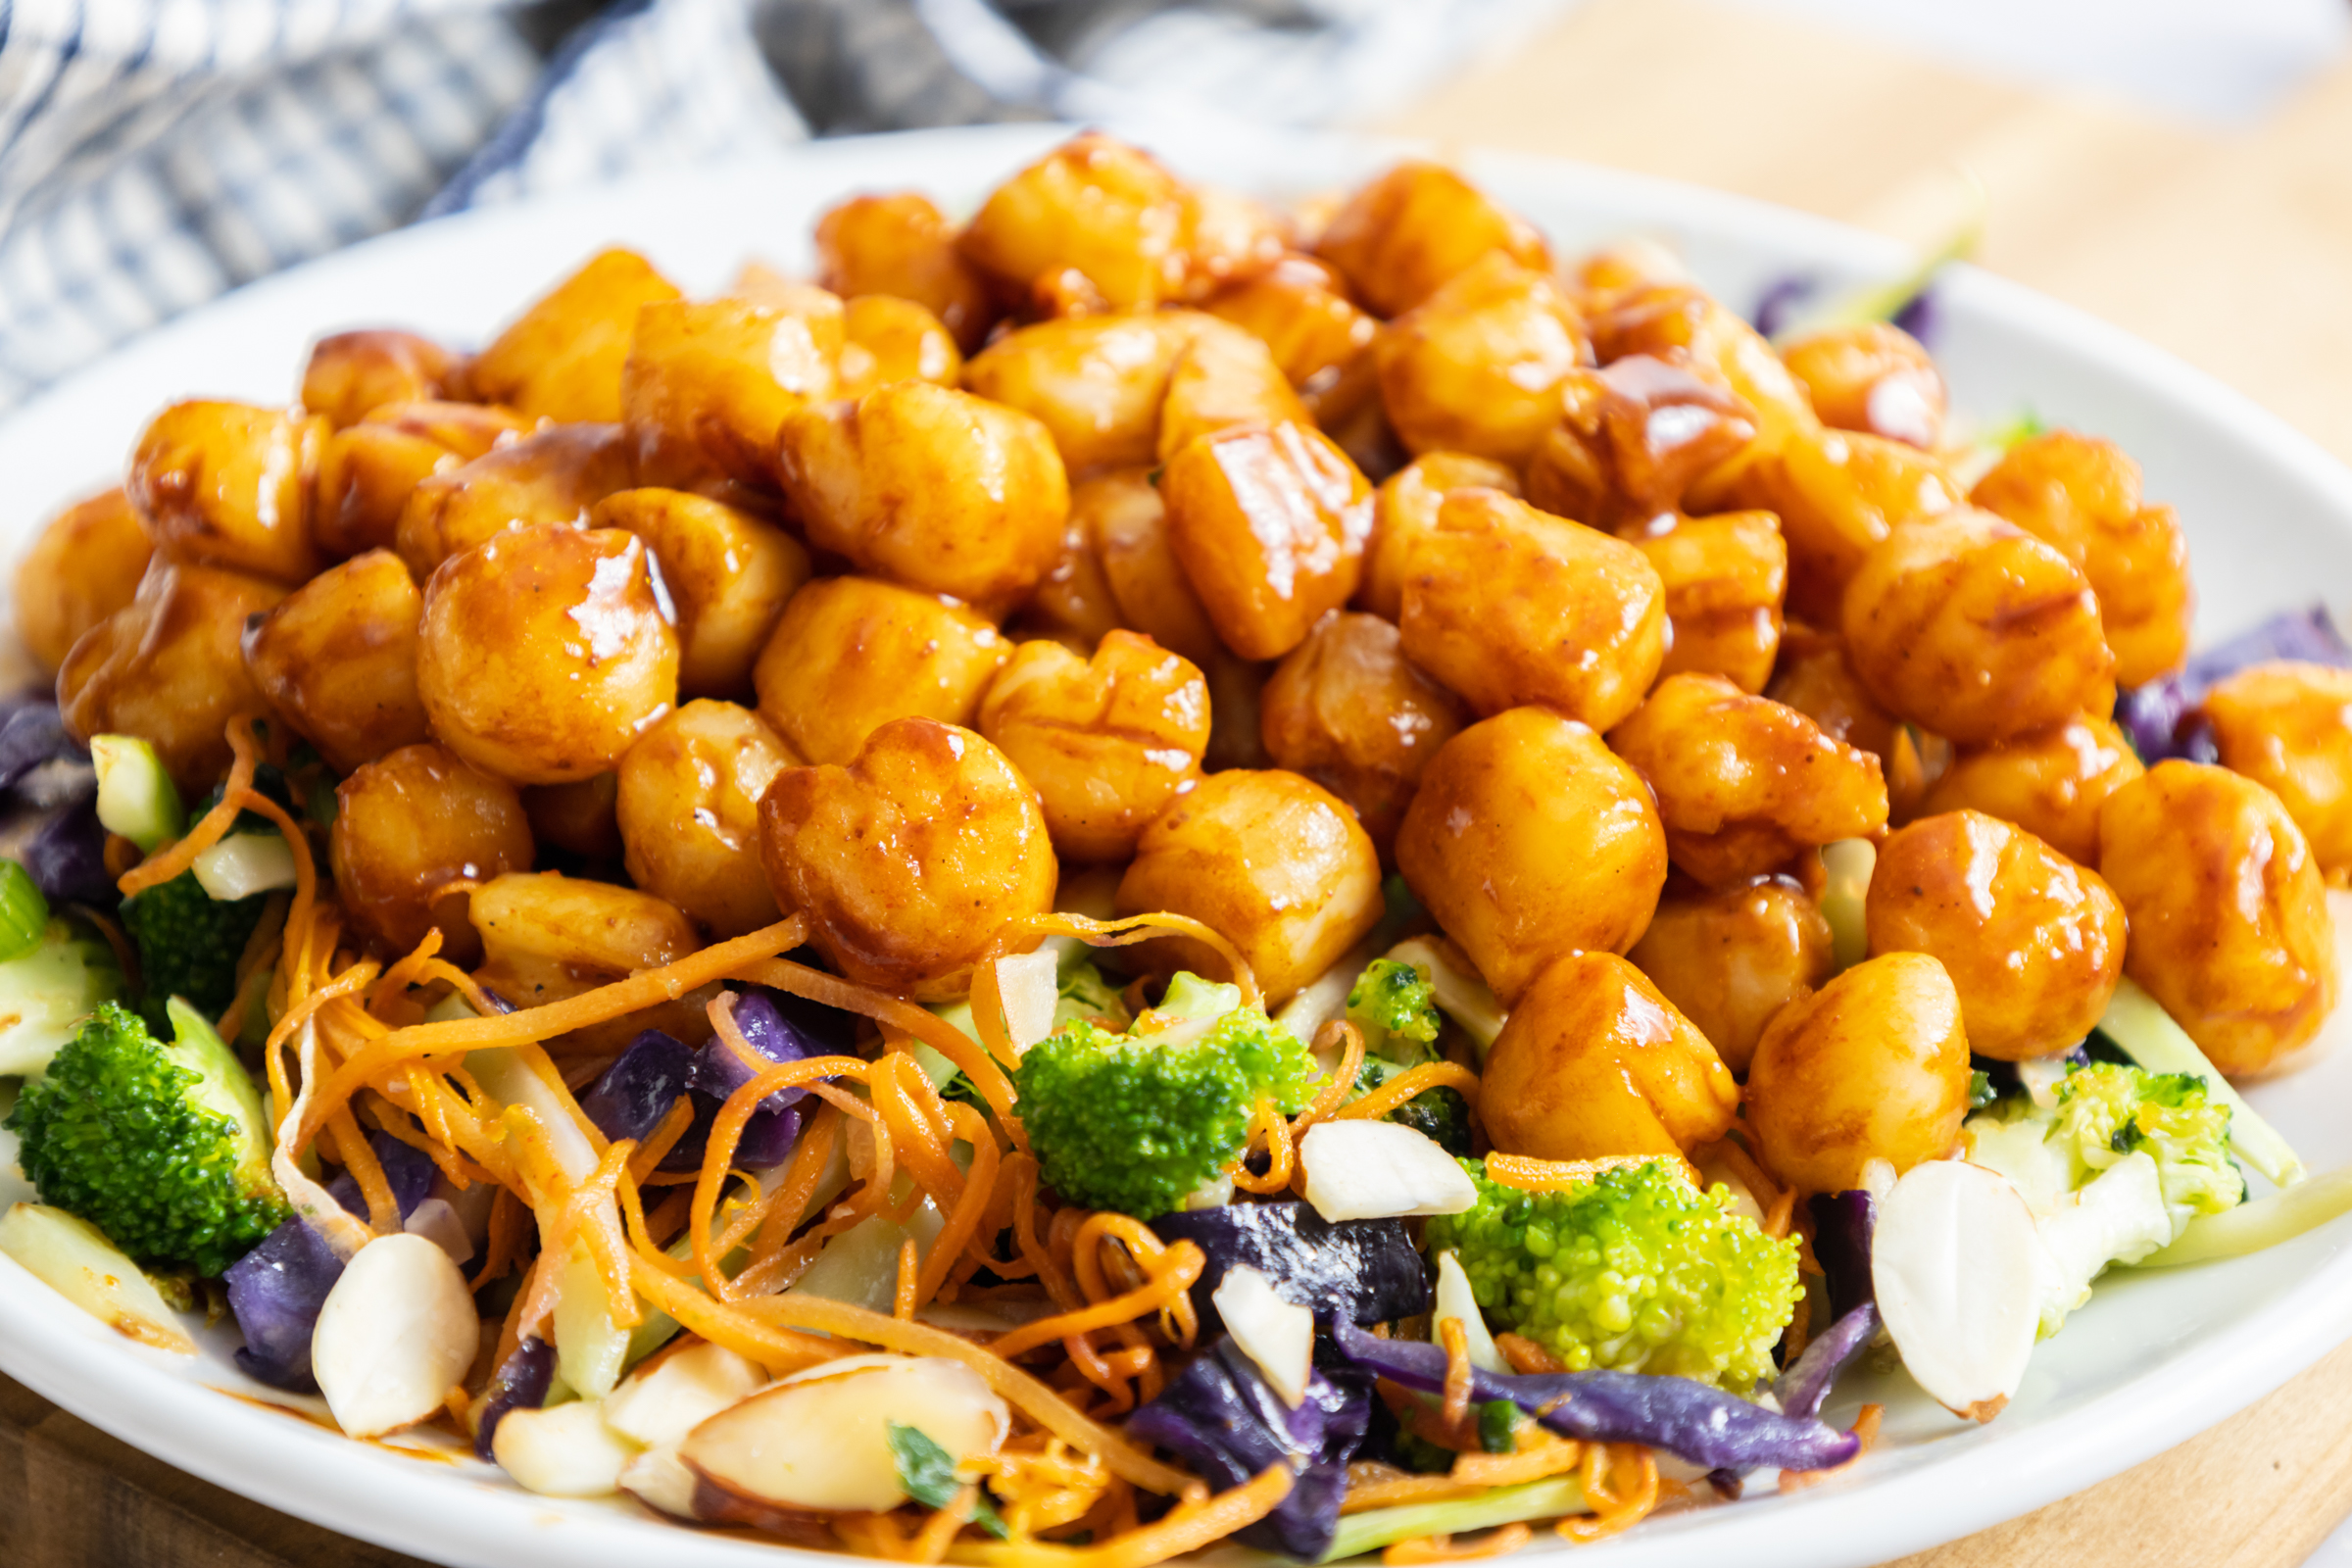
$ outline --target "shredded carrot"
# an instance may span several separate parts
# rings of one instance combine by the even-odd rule
[[[1459,1317],[1444,1317],[1439,1322],[1440,1340],[1446,1352],[1447,1362],[1443,1388],[1441,1419],[1447,1428],[1461,1429],[1469,1420],[1473,1368],[1469,1356],[1466,1329]]]
[[[1563,1518],[1555,1528],[1562,1537],[1582,1544],[1619,1534],[1637,1524],[1655,1507],[1659,1494],[1659,1480],[1654,1455],[1647,1447],[1637,1445],[1587,1444],[1581,1483],[1587,1504],[1593,1509],[1592,1516]],[[1612,1491],[1609,1485],[1613,1472],[1627,1465],[1635,1471],[1629,1492]]]
[[[228,726],[227,736],[233,759],[221,799],[175,843],[160,849],[118,878],[118,888],[125,899],[172,880],[191,869],[197,857],[223,839],[243,809],[241,797],[248,794],[259,760],[250,716],[241,715]]]
[[[1252,1144],[1262,1137],[1271,1163],[1262,1177],[1251,1172],[1248,1163],[1249,1147],[1228,1171],[1236,1188],[1260,1195],[1283,1192],[1291,1186],[1297,1165],[1290,1124],[1281,1114],[1270,1098],[1261,1096],[1253,1105],[1249,1124],[1249,1136]]]
[[[1150,940],[1162,933],[1191,939],[1211,950],[1227,966],[1230,980],[1243,991],[1243,1006],[1254,1008],[1262,1004],[1263,997],[1249,961],[1226,936],[1197,919],[1167,911],[1150,912],[1104,921],[1073,913],[1058,911],[1014,921],[998,937],[999,952],[1022,951],[1018,944],[1049,935],[1069,935],[1096,947],[1113,948]]]
[[[1531,1192],[1561,1191],[1591,1183],[1596,1176],[1608,1170],[1642,1166],[1663,1159],[1689,1170],[1687,1163],[1674,1154],[1639,1154],[1606,1156],[1591,1160],[1554,1161],[1494,1152],[1484,1161],[1487,1175],[1497,1184]],[[1401,1077],[1391,1080],[1386,1089],[1403,1081]],[[1358,1102],[1344,1113],[1352,1113],[1363,1102]]]
[[[1164,1267],[1150,1276],[1148,1284],[1076,1311],[1035,1321],[1003,1335],[987,1347],[993,1353],[1008,1359],[1064,1337],[1126,1322],[1168,1305],[1199,1279],[1205,1266],[1205,1255],[1190,1241],[1180,1241],[1166,1250]]]
[[[1398,1542],[1384,1549],[1381,1560],[1391,1568],[1417,1568],[1421,1565],[1472,1560],[1509,1555],[1525,1546],[1532,1538],[1532,1529],[1524,1522],[1504,1525],[1478,1541],[1455,1546],[1450,1536],[1427,1537]]]
[[[1362,1032],[1345,1019],[1335,1019],[1324,1024],[1312,1045],[1318,1055],[1329,1050],[1335,1037],[1340,1047],[1337,1064],[1314,1102],[1291,1124],[1293,1138],[1301,1137],[1316,1122],[1337,1110],[1352,1090],[1361,1069],[1365,1052]]]
[[[917,1304],[917,1286],[919,1267],[918,1250],[912,1236],[902,1241],[898,1259],[894,1308],[894,1316],[903,1321],[912,1321]]]
[[[1525,1375],[1557,1374],[1567,1371],[1567,1367],[1546,1348],[1521,1336],[1508,1332],[1494,1336],[1497,1349],[1518,1373]]]
[[[1479,1077],[1461,1065],[1448,1061],[1423,1063],[1392,1078],[1376,1089],[1337,1109],[1332,1119],[1368,1119],[1383,1116],[1432,1088],[1448,1087],[1459,1091],[1474,1110],[1477,1106],[1480,1087]]]
[[[1278,1462],[1244,1485],[1209,1497],[1182,1501],[1158,1522],[1123,1533],[1099,1545],[1072,1548],[1038,1543],[960,1543],[950,1550],[951,1559],[982,1568],[1144,1568],[1217,1542],[1268,1515],[1288,1494],[1295,1481],[1290,1465]]]
[[[1874,1446],[1881,1425],[1884,1408],[1882,1404],[1872,1403],[1863,1406],[1851,1430],[1859,1441],[1855,1453],[1838,1465],[1812,1471],[1783,1471],[1780,1482],[1780,1491],[1788,1493],[1812,1487],[1840,1474],[1855,1463]]]

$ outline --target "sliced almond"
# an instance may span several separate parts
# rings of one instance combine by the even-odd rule
[[[614,1494],[624,1468],[639,1454],[639,1446],[608,1426],[598,1401],[573,1401],[541,1409],[510,1409],[496,1426],[492,1452],[499,1465],[525,1490],[548,1496],[586,1497]]]
[[[2007,1180],[1990,1170],[1952,1159],[1920,1163],[1902,1176],[1880,1201],[1873,1241],[1872,1274],[1879,1309],[1908,1371],[1927,1393],[1957,1414],[1983,1422],[1996,1416],[2018,1390],[2036,1338],[2041,1298],[2053,1268],[2027,1204]]]
[[[1003,957],[994,961],[1007,1033],[1016,1051],[1022,1051],[1053,1034],[1059,994],[1056,953],[1051,948],[1041,948],[1031,953]]]
[[[854,1355],[795,1375],[735,1403],[698,1425],[679,1446],[680,1459],[715,1489],[756,1509],[808,1513],[888,1510],[907,1501],[887,1434],[894,1423],[917,1429],[960,1462],[995,1452],[1010,1428],[1007,1405],[972,1370],[950,1358]]]
[[[706,1343],[683,1348],[625,1380],[603,1403],[603,1419],[622,1436],[649,1447],[673,1446],[700,1423],[767,1384],[765,1371],[742,1355],[717,1345]]]
[[[1434,1312],[1431,1327],[1432,1341],[1443,1344],[1440,1334],[1442,1324],[1450,1317],[1463,1325],[1468,1355],[1474,1367],[1502,1375],[1513,1371],[1499,1351],[1478,1306],[1471,1283],[1455,1252],[1449,1249],[1437,1253]]]
[[[352,1257],[321,1306],[312,1346],[313,1371],[336,1423],[351,1437],[372,1437],[413,1425],[436,1413],[475,1360],[482,1332],[464,1274],[445,1250],[424,1237],[402,1234],[375,1239]]]
[[[616,1489],[662,1515],[689,1522],[701,1522],[701,1516],[696,1511],[696,1493],[708,1485],[680,1460],[675,1445],[647,1449],[631,1458],[616,1477]]]

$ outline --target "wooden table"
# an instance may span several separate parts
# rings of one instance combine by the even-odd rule
[[[2228,131],[2163,121],[2126,107],[1971,78],[1835,32],[1696,0],[1593,0],[1552,29],[1380,124],[1382,130],[1587,160],[1724,187],[1923,241],[1950,222],[1956,167],[1972,170],[1990,194],[1984,265],[2092,311],[2216,373],[2352,462],[2352,62],[2345,63],[2259,126]],[[2344,1348],[2242,1415],[2125,1475],[1998,1529],[1906,1560],[1896,1568],[2290,1568],[2352,1508],[2352,1348]],[[0,1379],[0,1563],[15,1568],[392,1568],[415,1561],[310,1527],[181,1475]]]

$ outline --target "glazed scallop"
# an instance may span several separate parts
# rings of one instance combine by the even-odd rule
[[[2116,680],[2126,686],[2139,685],[2179,667],[2186,653],[2193,608],[2184,534],[2172,507],[2142,504],[2140,466],[2112,442],[2055,430],[2019,443],[1977,484],[1972,503],[2002,516],[2059,551],[2082,569],[2097,596],[2102,629],[2116,657]]]
[[[842,973],[862,983],[903,989],[946,981],[976,960],[1005,923],[1050,909],[1058,873],[1038,795],[999,749],[977,733],[923,717],[905,717],[874,729],[851,764],[789,767],[777,776],[760,802],[761,858],[779,907],[808,917],[812,942]]]
[[[855,398],[893,382],[913,379],[950,387],[960,385],[963,358],[955,337],[937,316],[916,301],[872,293],[845,302],[844,339],[835,364],[837,396]]]
[[[2131,927],[2125,971],[2157,999],[2225,1074],[2259,1075],[2310,1042],[2335,1004],[2339,983],[2332,926],[2319,866],[2301,831],[2277,796],[2262,784],[2221,767],[2169,760],[2110,794],[2101,809],[2100,871],[2122,901]]]
[[[1312,418],[1265,344],[1250,333],[1215,317],[1203,316],[1198,320],[1193,335],[1173,364],[1159,417],[1156,454],[1163,464],[1195,439],[1234,425],[1311,424]]]
[[[833,577],[811,580],[790,599],[754,670],[760,714],[799,756],[817,763],[853,760],[874,729],[894,718],[920,715],[959,726],[971,722],[983,694],[1013,650],[988,619],[954,600],[863,577]]]
[[[1831,931],[1815,901],[1792,878],[1771,877],[1709,891],[1670,886],[1645,932],[1626,956],[1701,1034],[1735,1074],[1745,1074],[1764,1027],[1780,1009],[1828,982],[1835,970]]]
[[[928,198],[912,192],[858,196],[829,210],[817,223],[815,233],[819,284],[848,301],[863,296],[893,297],[922,305],[946,326],[965,353],[979,348],[1000,314],[983,277],[957,251],[954,227]]]
[[[1066,861],[1107,861],[1128,858],[1147,826],[1169,803],[1198,785],[1210,728],[1209,688],[1199,668],[1133,631],[1112,630],[1087,660],[1053,641],[1023,643],[980,703],[976,724],[1038,791],[1055,852]]]
[[[81,742],[103,732],[127,734],[149,740],[186,798],[199,798],[223,776],[232,760],[224,728],[237,715],[267,716],[270,706],[254,683],[242,655],[241,636],[249,618],[276,605],[286,591],[278,583],[237,572],[175,563],[158,554],[142,577],[130,604],[94,625],[75,642],[60,671],[55,689],[66,726]]]
[[[1178,294],[1184,279],[1182,190],[1174,176],[1144,152],[1098,133],[1088,133],[1063,144],[994,190],[959,237],[960,252],[1013,297],[1031,300],[1047,315],[1149,310]]]
[[[781,529],[738,508],[698,495],[667,489],[639,487],[605,498],[588,515],[591,528],[624,529],[642,538],[651,550],[676,614],[680,646],[679,686],[685,696],[736,696],[750,690],[755,663],[787,603],[811,574],[808,549]]]
[[[524,414],[564,422],[614,422],[623,418],[621,377],[641,308],[680,300],[680,292],[639,254],[613,248],[599,254],[524,312],[466,367],[466,380],[474,398],[510,406]]]
[[[1546,1159],[1572,1160],[1645,1153],[1677,1154],[1728,1132],[1739,1104],[1739,1086],[1708,1041],[1632,962],[1609,953],[1571,953],[1551,961],[1519,999],[1483,1064],[1480,1101],[1481,1115],[1495,1150]]]
[[[1666,623],[1663,584],[1642,553],[1617,539],[1541,512],[1498,491],[1467,488],[1446,495],[1435,528],[1414,541],[1407,554],[1400,622],[1405,656],[1485,715],[1525,704],[1541,704],[1600,729],[1616,724],[1640,705],[1665,656]]]
[[[443,935],[442,956],[462,964],[473,962],[480,948],[466,911],[468,887],[531,865],[535,843],[514,786],[477,770],[441,745],[419,744],[400,748],[357,768],[340,784],[328,847],[338,899],[362,932],[389,956],[405,955],[436,926]]]
[[[1162,812],[1145,832],[1117,890],[1116,906],[1121,914],[1163,910],[1191,916],[1222,934],[1240,949],[1273,1008],[1332,965],[1376,925],[1384,908],[1377,853],[1348,808],[1318,785],[1286,770],[1234,770],[1211,775]],[[1182,938],[1153,944],[1166,965],[1223,977],[1218,961],[1203,946]]]
[[[319,339],[314,346],[302,377],[301,402],[310,413],[323,416],[337,430],[362,422],[374,411],[390,405],[437,399],[445,395],[455,362],[450,352],[428,338],[402,330],[367,329],[332,334]]]
[[[1923,954],[1899,953],[1874,957],[1840,974],[1818,992],[1785,1006],[1767,1026],[1755,1050],[1745,1089],[1745,1114],[1766,1164],[1781,1179],[1810,1193],[1858,1189],[1870,1161],[1884,1158],[1898,1172],[1952,1152],[1969,1106],[1969,1045],[1957,991],[1937,960]]]
[[[2301,828],[2325,876],[2339,886],[2352,872],[2352,671],[2299,662],[2273,662],[2244,669],[2212,687],[2200,707],[2224,765],[2272,789]]]
[[[295,584],[321,564],[312,532],[312,494],[327,421],[302,412],[217,401],[189,401],[171,406],[146,428],[130,458],[126,489],[154,540],[180,560]]]
[[[1737,491],[1742,504],[1771,511],[1779,517],[1789,558],[1788,612],[1833,626],[1838,622],[1847,586],[1872,551],[1899,527],[1949,514],[1963,505],[1963,493],[1936,458],[1902,442],[1851,431],[1814,428],[1794,431],[1779,449],[1756,463],[1740,479]]]
[[[1988,514],[1965,511],[1901,528],[1871,550],[1846,590],[1841,620],[1849,657],[1863,683],[1892,711],[1957,743],[1982,745],[2058,723],[2078,712],[2107,712],[2113,705],[2115,661],[2101,632],[2097,600],[2082,572],[2059,552]]]
[[[1430,761],[1398,830],[1395,856],[1413,892],[1507,1004],[1515,1001],[1553,957],[1571,951],[1625,952],[1641,936],[1655,909],[1667,869],[1666,840],[1648,787],[1592,729],[1547,710],[1521,707],[1472,726],[1448,741]]]
[[[388,552],[374,550],[318,575],[246,626],[242,642],[247,670],[277,713],[314,745],[334,772],[346,773],[386,752],[430,739],[430,727],[417,688],[416,669],[422,597],[402,562]]]
[[[1760,693],[1772,676],[1784,629],[1782,607],[1788,584],[1788,551],[1776,518],[1767,512],[1742,512],[1696,518],[1667,517],[1663,529],[1652,527],[1628,536],[1655,569],[1664,588],[1670,637],[1660,673],[1695,672],[1722,676],[1744,692]]]
[[[416,683],[437,739],[479,768],[517,783],[552,784],[581,779],[611,769],[637,739],[671,710],[677,698],[678,639],[666,606],[655,590],[647,548],[637,536],[613,529],[584,531],[555,524],[510,530],[446,562],[425,586]]]
[[[417,481],[404,505],[394,535],[394,548],[420,584],[445,561],[513,527],[542,524],[582,526],[595,503],[635,483],[626,431],[615,424],[555,425],[509,442],[501,442],[479,457]]]
[[[1155,461],[1159,416],[1175,362],[1196,331],[1199,318],[1189,313],[1171,312],[1146,316],[1093,316],[1042,322],[1009,332],[973,357],[963,371],[966,390],[1033,416],[1044,423],[1072,473],[1102,466],[1152,464]]]
[[[776,461],[787,497],[812,547],[844,556],[863,571],[913,587],[987,605],[1009,605],[1028,595],[1055,562],[1070,505],[1064,467],[1044,425],[1037,419],[971,395],[921,381],[899,381],[855,400],[808,408],[783,420]]]
[[[1458,700],[1404,660],[1397,628],[1373,614],[1334,612],[1276,668],[1260,696],[1260,729],[1266,752],[1278,765],[1319,782],[1348,804],[1385,857],[1402,815],[1431,758],[1462,728],[1468,717]]]
[[[1807,716],[1784,705],[1747,694],[1721,676],[1686,673],[1666,677],[1638,711],[1608,734],[1609,747],[1643,775],[1656,794],[1671,860],[1710,887],[1739,883],[1783,864],[1804,848],[1876,834],[1887,821],[1887,794],[1878,758],[1825,735]]]
[[[1407,564],[1414,541],[1436,527],[1441,507],[1451,490],[1473,487],[1494,489],[1514,498],[1520,493],[1517,472],[1501,464],[1457,453],[1432,453],[1419,457],[1384,481],[1375,491],[1373,515],[1355,606],[1394,622],[1401,615]]]
[[[1162,492],[1148,468],[1132,467],[1111,470],[1079,483],[1072,491],[1072,524],[1085,527],[1095,547],[1095,557],[1111,597],[1114,621],[1151,637],[1159,644],[1206,670],[1224,656],[1224,647],[1174,553]]]
[[[1171,547],[1225,647],[1246,660],[1277,659],[1296,647],[1322,614],[1345,604],[1356,589],[1371,510],[1369,485],[1343,451],[1312,426],[1292,422],[1269,427],[1238,426],[1198,437],[1167,462],[1158,483],[1166,506]]]
[[[1540,233],[1453,172],[1436,163],[1410,161],[1398,164],[1356,191],[1326,225],[1316,248],[1318,256],[1342,272],[1358,298],[1379,315],[1393,317],[1410,310],[1492,252],[1499,251],[1517,265],[1542,272],[1550,269],[1549,250]]]
[[[1596,371],[1579,368],[1564,376],[1556,403],[1557,415],[1527,464],[1527,496],[1536,507],[1607,530],[1625,532],[1677,515],[1691,485],[1747,450],[1758,435],[1754,413],[1704,366],[1638,353],[1617,359]]]
[[[626,869],[636,886],[672,904],[718,940],[742,934],[778,919],[778,910],[760,859],[759,802],[778,774],[797,760],[755,712],[730,703],[706,700],[688,703],[642,737],[620,761],[613,807]]]
[[[2126,929],[2123,907],[2105,882],[2020,827],[1975,811],[1965,810],[1922,818],[1890,836],[1880,849],[1865,907],[1870,953],[1925,953],[1938,959],[1959,995],[1970,1047],[1977,1054],[2017,1061],[2070,1050],[2097,1023],[2123,972]]]
[[[1592,355],[1579,317],[1546,271],[1521,266],[1500,252],[1492,252],[1448,280],[1382,332],[1374,349],[1384,408],[1398,438],[1409,452],[1457,452],[1523,466],[1558,417],[1561,382]]]
[[[1962,751],[1928,792],[1921,809],[1932,813],[1970,808],[2015,823],[2082,865],[2096,866],[2100,860],[2100,815],[2105,799],[2145,771],[2124,733],[2106,718],[2080,714],[2060,724],[1986,747]]]
[[[471,404],[428,401],[386,406],[372,411],[365,420],[334,432],[323,443],[314,494],[314,538],[321,554],[341,560],[373,549],[396,547],[400,521],[417,486],[533,432],[537,422],[510,411]]]
[[[1824,423],[1837,429],[1864,432],[1933,452],[1941,438],[1948,398],[1943,378],[1924,345],[1892,322],[1867,321],[1818,330],[1788,346],[1782,356]]]
[[[621,376],[621,404],[639,482],[682,487],[715,477],[760,488],[773,486],[777,434],[788,418],[808,403],[834,394],[836,360],[844,346],[844,306],[824,290],[793,286],[788,307],[741,299],[649,304],[639,313]]]
[[[55,672],[82,634],[131,604],[154,549],[124,489],[118,487],[67,508],[50,520],[17,569],[11,603],[20,636],[42,670]]]

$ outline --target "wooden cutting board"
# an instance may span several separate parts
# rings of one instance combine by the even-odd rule
[[[2352,462],[2352,63],[2333,72],[2261,124],[2225,131],[1957,74],[1836,32],[1697,0],[1594,0],[1504,57],[1376,124],[1387,131],[1569,157],[1728,188],[1922,241],[1937,235],[1955,213],[1953,169],[1965,164],[1989,193],[1984,265],[2090,310],[2216,373]],[[2120,1477],[1984,1534],[1906,1559],[1897,1568],[2293,1568],[2352,1508],[2352,1348],[2344,1348],[2231,1421]],[[415,1560],[306,1525],[180,1474],[0,1378],[0,1564],[8,1568],[409,1568]]]

